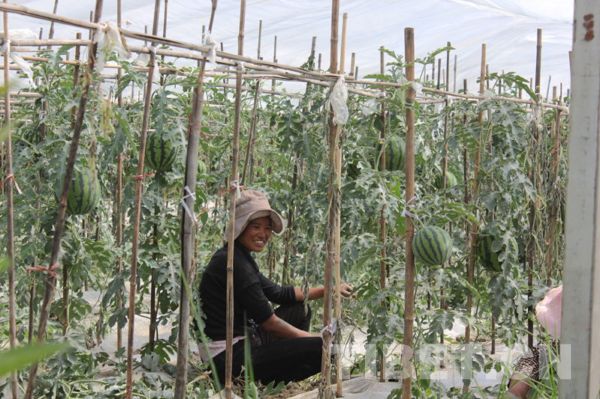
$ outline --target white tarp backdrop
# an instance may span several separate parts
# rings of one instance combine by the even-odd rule
[[[567,0],[342,0],[340,12],[340,36],[341,32],[341,13],[348,12],[347,71],[350,63],[350,53],[355,52],[360,76],[379,71],[379,47],[383,46],[400,54],[404,53],[403,31],[406,26],[415,28],[417,58],[421,57],[451,42],[458,58],[458,83],[464,78],[471,80],[469,91],[476,91],[475,80],[479,73],[481,43],[487,43],[487,60],[492,72],[513,71],[526,78],[534,77],[535,70],[536,28],[543,28],[542,79],[542,90],[545,95],[549,76],[552,86],[561,83],[566,87],[570,86],[570,78],[568,53],[571,48],[573,1]],[[246,12],[245,55],[256,57],[259,20],[263,21],[261,57],[272,60],[274,35],[278,36],[277,55],[279,62],[292,65],[301,65],[308,57],[312,36],[317,36],[317,51],[323,54],[323,69],[328,68],[331,9],[331,2],[324,0],[247,0]],[[211,0],[168,0],[168,20],[167,37],[200,44],[202,25],[208,24]],[[237,53],[237,35],[239,23],[239,0],[219,0],[213,33],[214,40],[223,42],[225,51]],[[123,0],[123,20],[131,30],[143,31],[146,24],[151,30],[154,0]],[[92,0],[58,0],[58,14],[87,20],[96,3]],[[11,15],[9,25],[12,29],[25,28],[38,32],[42,26],[46,38],[50,23],[18,15]],[[13,0],[14,3],[51,13],[55,0]],[[116,0],[105,0],[102,21],[116,21]],[[57,24],[55,28],[55,38],[73,38],[77,29]],[[159,34],[162,33],[162,9]]]

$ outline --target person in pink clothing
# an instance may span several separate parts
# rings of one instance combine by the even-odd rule
[[[544,343],[540,343],[529,353],[519,358],[515,367],[515,371],[511,377],[509,383],[508,398],[526,398],[531,388],[531,383],[535,381],[539,381],[541,374],[547,372],[548,360],[548,353],[551,349]],[[536,306],[536,318],[553,340],[553,345],[558,342],[560,335],[562,292],[562,285],[548,291],[545,296]]]

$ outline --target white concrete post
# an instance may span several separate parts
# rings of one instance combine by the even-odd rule
[[[571,121],[571,132],[569,142],[569,165],[567,195],[566,236],[566,254],[564,274],[561,345],[566,351],[570,349],[564,345],[570,345],[571,377],[560,381],[560,399],[582,398],[597,399],[600,392],[600,123],[599,119],[600,95],[600,2],[596,0],[575,0],[573,51],[571,78],[572,101],[570,109]]]

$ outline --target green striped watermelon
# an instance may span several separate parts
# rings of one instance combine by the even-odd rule
[[[441,265],[447,261],[451,254],[453,246],[452,240],[449,234],[444,230],[435,226],[426,226],[417,232],[413,239],[413,250],[416,260],[427,265]]]
[[[96,207],[99,201],[101,192],[99,183],[95,173],[91,169],[87,168],[77,169],[76,167],[73,171],[73,175],[67,195],[67,212],[72,215],[83,214],[88,213]]]
[[[394,136],[386,139],[385,150],[385,170],[392,171],[403,171],[405,166],[405,157],[404,153],[405,149],[405,142],[399,137]],[[377,165],[379,170],[383,170],[382,165],[382,154],[381,143],[377,147]]]
[[[496,238],[495,236],[484,232],[478,235],[477,244],[477,251],[478,257],[482,265],[488,270],[492,272],[501,272],[501,265],[499,261],[499,253],[493,250],[493,244]]]
[[[159,173],[170,171],[176,157],[176,150],[172,141],[161,134],[154,132],[148,136],[145,154],[146,162],[149,167]]]
[[[458,180],[456,176],[450,171],[448,170],[446,173],[446,187],[448,188],[456,186],[458,184]],[[436,188],[441,189],[443,188],[443,182],[442,175],[441,173],[436,177],[435,184]]]

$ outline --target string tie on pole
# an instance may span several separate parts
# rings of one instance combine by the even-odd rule
[[[20,196],[22,193],[22,192],[15,178],[14,174],[10,174],[5,177],[4,181],[5,185],[8,181],[12,180],[17,191]]]
[[[136,181],[142,181],[146,178],[148,177],[152,177],[154,176],[154,172],[151,172],[149,173],[138,175],[133,176],[133,179]]]
[[[29,272],[36,272],[47,273],[49,277],[55,279],[57,276],[56,272],[60,267],[59,263],[55,263],[47,267],[38,265],[34,266],[27,267],[26,270]]]
[[[181,201],[181,205],[183,208],[188,217],[193,221],[194,225],[198,224],[197,223],[197,219],[193,211],[193,203],[195,200],[195,193],[193,193],[187,185],[184,188],[185,195],[182,197]],[[191,209],[190,207],[187,203],[187,199],[191,199]]]
[[[237,199],[241,198],[241,188],[244,187],[240,185],[238,180],[233,180],[235,181],[232,181],[230,188],[231,191],[235,191],[236,199]]]
[[[418,216],[414,213],[410,212],[409,209],[413,203],[417,201],[417,196],[415,195],[407,202],[401,214],[402,217],[405,217],[417,220],[420,220]]]

